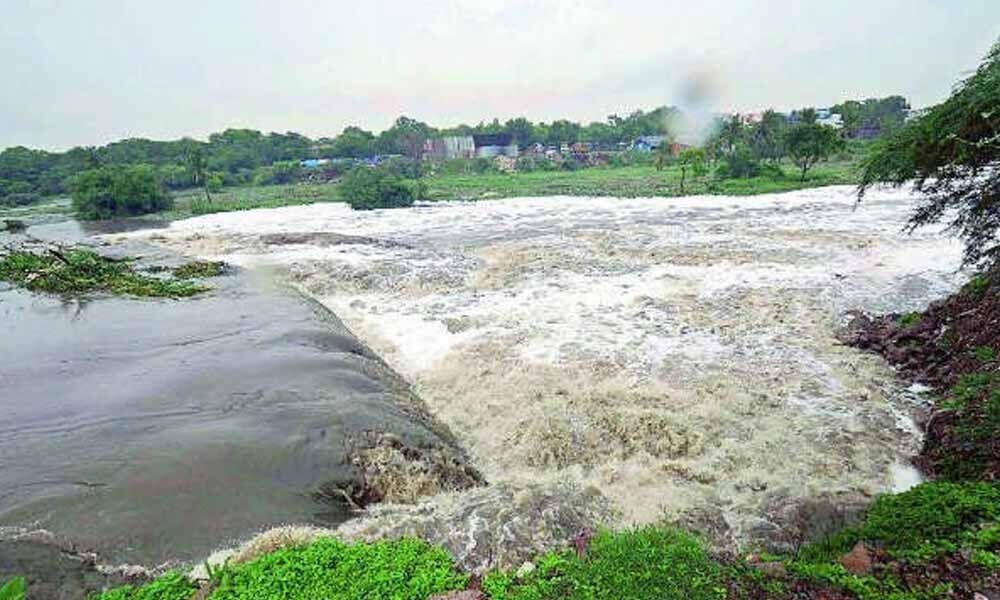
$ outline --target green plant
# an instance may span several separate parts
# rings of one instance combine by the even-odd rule
[[[184,264],[172,269],[173,276],[179,279],[208,278],[222,275],[228,267],[226,263],[221,261],[193,261]]]
[[[710,557],[702,544],[690,535],[677,530],[647,527],[622,533],[600,532],[593,539],[586,555],[582,558],[572,551],[550,553],[539,558],[535,570],[521,577],[509,571],[496,571],[487,575],[482,586],[492,600],[537,600],[569,598],[583,600],[618,598],[633,600],[705,600],[726,598],[721,566]]]
[[[146,165],[102,167],[80,173],[72,182],[74,210],[79,218],[88,220],[105,219],[123,216],[133,216],[165,210],[172,206],[172,201],[168,193],[159,180],[154,169]]]
[[[407,207],[413,204],[419,191],[414,184],[382,168],[359,167],[348,173],[343,179],[340,185],[341,192],[344,198],[351,207],[356,210],[369,210],[374,209]]]
[[[22,577],[15,577],[4,584],[0,589],[0,600],[22,600],[26,597],[27,591],[26,580]]]
[[[189,600],[197,589],[197,586],[187,579],[181,572],[171,571],[142,587],[125,586],[106,591],[95,598],[95,600]]]
[[[880,496],[872,506],[863,525],[857,532],[862,539],[880,542],[891,555],[900,558],[923,559],[945,552],[953,552],[962,546],[967,533],[984,524],[1000,520],[1000,488],[996,484],[975,482],[969,483],[929,482],[900,494]]]
[[[414,539],[377,542],[369,544],[348,544],[332,538],[324,538],[306,546],[278,550],[245,564],[227,567],[218,587],[210,597],[215,600],[254,600],[264,598],[276,600],[310,600],[318,598],[335,598],[339,600],[425,600],[433,594],[464,588],[468,578],[456,569],[450,556],[443,550]]]
[[[898,326],[902,328],[910,328],[920,323],[922,318],[921,312],[909,312],[899,316],[897,320]]]
[[[973,354],[977,361],[987,363],[995,361],[997,357],[997,352],[994,348],[987,346],[981,346],[974,349]]]
[[[51,248],[46,252],[12,251],[0,256],[0,279],[33,291],[67,295],[79,295],[97,292],[146,297],[181,297],[190,296],[206,291],[205,287],[186,281],[163,279],[137,273],[127,261],[109,259],[87,249],[61,249]]]

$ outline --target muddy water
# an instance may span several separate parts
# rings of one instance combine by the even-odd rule
[[[406,385],[322,307],[287,287],[277,286],[265,271],[239,272],[210,280],[211,292],[186,300],[143,300],[101,297],[70,301],[8,288],[0,290],[0,538],[24,530],[45,529],[79,549],[97,551],[103,560],[146,564],[202,558],[217,546],[285,522],[335,524],[349,517],[343,508],[314,500],[312,494],[327,483],[350,480],[353,472],[347,454],[358,436],[385,432],[406,443],[460,458],[449,432],[432,419]],[[176,257],[157,248],[133,244],[105,251],[144,256],[139,266],[176,264]],[[63,240],[89,240],[73,223],[56,226],[33,228],[31,234]],[[9,558],[6,545],[0,540],[0,558]]]
[[[623,523],[655,521],[707,509],[721,517],[736,540],[751,538],[774,508],[818,495],[861,498],[915,481],[904,460],[919,446],[919,435],[909,418],[911,406],[882,361],[838,344],[834,336],[846,310],[915,310],[956,287],[960,248],[937,231],[900,232],[913,202],[904,192],[875,191],[856,209],[852,188],[830,188],[750,198],[708,197],[673,199],[543,198],[426,206],[403,210],[354,212],[340,205],[319,205],[207,216],[179,222],[150,238],[190,254],[222,258],[247,266],[279,266],[296,284],[334,311],[348,327],[414,384],[433,412],[453,429],[487,479],[516,486],[558,481],[594,486],[612,501]]]

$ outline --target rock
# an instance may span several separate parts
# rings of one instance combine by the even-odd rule
[[[466,590],[462,591],[451,592],[435,595],[430,597],[429,600],[486,600],[487,598],[480,590]]]
[[[544,552],[570,547],[579,532],[611,523],[614,513],[607,499],[595,488],[584,489],[563,483],[516,486],[505,482],[494,485],[443,495],[411,505],[393,504],[374,505],[368,509],[366,516],[346,522],[336,529],[335,535],[345,539],[369,541],[405,537],[416,537],[445,548],[454,557],[460,568],[473,573],[482,573],[493,567],[514,568]]]
[[[529,561],[524,563],[519,567],[515,573],[517,578],[523,578],[535,571],[536,566],[533,562]]]
[[[787,575],[787,571],[783,562],[773,561],[771,562],[764,562],[753,564],[752,567],[768,576],[776,578],[783,578]]]
[[[840,558],[839,562],[846,570],[855,575],[867,575],[872,571],[873,563],[873,559],[872,554],[863,542],[858,542],[849,553]]]

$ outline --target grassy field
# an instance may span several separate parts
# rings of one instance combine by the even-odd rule
[[[664,197],[705,194],[724,195],[749,195],[781,192],[838,184],[856,184],[858,176],[855,164],[846,160],[818,164],[802,182],[792,164],[781,165],[782,170],[747,179],[719,179],[711,175],[695,178],[688,174],[683,192],[681,188],[681,170],[674,165],[658,171],[652,166],[602,167],[580,169],[575,171],[539,171],[519,173],[447,174],[429,175],[423,179],[428,187],[428,199],[432,201],[471,200],[539,196],[561,196]],[[340,186],[335,183],[300,184],[236,187],[225,188],[212,194],[209,202],[201,190],[192,189],[174,193],[175,206],[171,210],[139,217],[155,221],[174,220],[212,213],[342,201]],[[73,213],[68,199],[60,199],[20,208],[0,208],[0,218],[29,219],[42,215]]]
[[[308,204],[319,202],[327,202],[340,201],[339,188],[333,184],[292,184],[251,187],[237,187],[225,188],[211,194],[211,202],[206,199],[203,191],[191,189],[174,194],[175,206],[171,211],[147,216],[150,218],[171,220],[212,213]]]
[[[568,195],[575,196],[655,197],[702,194],[745,195],[779,192],[837,184],[856,184],[857,172],[852,162],[831,162],[817,165],[802,182],[791,165],[782,165],[783,175],[765,175],[748,179],[716,179],[710,175],[694,179],[689,173],[682,193],[681,188],[681,170],[674,165],[659,171],[651,166],[607,167],[583,169],[575,171],[541,171],[508,174],[498,173],[450,175],[439,175],[426,178],[431,200],[463,200],[528,196]]]

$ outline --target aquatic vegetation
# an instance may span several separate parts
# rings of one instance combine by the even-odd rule
[[[136,272],[129,261],[104,257],[89,249],[61,249],[52,247],[44,251],[13,250],[0,255],[0,280],[4,280],[32,291],[75,296],[99,292],[142,297],[187,297],[206,291],[206,287],[186,281],[153,277]]]
[[[24,600],[27,592],[25,579],[22,577],[16,577],[6,582],[4,585],[0,586],[0,600]]]
[[[172,269],[173,276],[179,279],[209,278],[218,276],[224,274],[228,267],[226,263],[221,261],[192,261]]]

